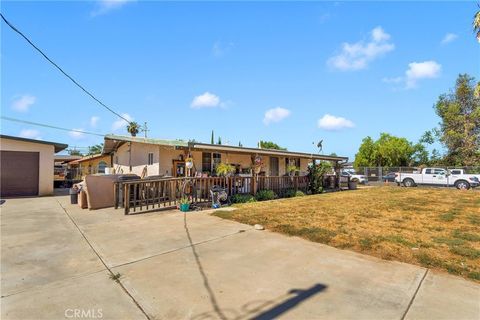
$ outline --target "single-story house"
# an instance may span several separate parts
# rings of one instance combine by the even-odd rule
[[[80,159],[73,161],[69,163],[71,167],[78,169],[73,171],[76,171],[76,176],[84,176],[90,174],[105,173],[107,168],[113,167],[112,156],[107,154],[96,154],[92,155],[85,156]]]
[[[104,139],[103,155],[111,155],[113,169],[115,173],[133,173],[143,177],[157,175],[179,177],[185,176],[214,175],[216,166],[221,163],[228,163],[235,167],[235,174],[242,175],[251,175],[254,164],[260,164],[259,174],[267,176],[282,176],[287,174],[287,166],[296,166],[298,170],[297,174],[306,176],[308,164],[315,160],[324,160],[339,164],[347,161],[348,157],[332,156],[280,150],[242,147],[201,143],[193,141],[151,139],[147,138],[113,135],[106,135]],[[186,160],[192,159],[193,166],[190,170],[186,165]]]
[[[44,141],[24,138],[4,135],[0,135],[0,194],[2,197],[19,196],[37,196],[52,195],[54,186],[54,154],[66,149],[69,145],[54,142]]]

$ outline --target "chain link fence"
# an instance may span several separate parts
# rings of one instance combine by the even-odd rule
[[[357,167],[359,168],[351,167],[346,167],[342,170],[352,173],[353,172],[358,175],[362,175],[366,177],[369,183],[376,183],[395,182],[395,173],[420,173],[423,167],[424,168],[428,166],[421,166],[419,167]],[[478,174],[478,178],[480,179],[480,165],[478,166],[464,166],[466,167],[458,166],[432,166],[432,168],[438,168],[445,169],[449,171],[453,174]]]

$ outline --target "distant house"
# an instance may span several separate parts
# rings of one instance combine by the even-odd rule
[[[88,174],[106,173],[107,168],[111,168],[113,166],[112,161],[112,156],[105,154],[97,154],[93,155],[89,155],[73,161],[68,164],[73,167],[77,168],[76,176],[84,176]]]
[[[279,150],[241,147],[193,142],[189,142],[182,140],[166,140],[114,135],[105,135],[103,154],[111,156],[113,169],[117,173],[134,173],[143,177],[156,175],[180,177],[188,174],[193,175],[215,175],[216,166],[221,163],[228,163],[235,167],[236,174],[249,176],[255,163],[261,163],[260,175],[271,176],[281,176],[287,174],[287,166],[296,166],[299,170],[297,174],[306,176],[308,164],[315,160],[325,160],[341,164],[349,159],[345,157],[333,156]],[[186,159],[192,159],[194,167],[187,171]]]
[[[54,154],[67,148],[69,145],[58,143],[4,135],[0,135],[0,194],[2,197],[21,196],[41,196],[53,194],[54,180]]]

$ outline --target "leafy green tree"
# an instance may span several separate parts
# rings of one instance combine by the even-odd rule
[[[67,150],[69,154],[69,155],[74,156],[83,156],[83,155],[79,150],[75,149],[69,149]]]
[[[428,152],[423,144],[421,142],[414,144],[405,138],[393,136],[387,133],[381,133],[379,139],[375,141],[370,137],[364,138],[358,152],[355,157],[354,167],[383,166],[393,167],[400,166],[412,166],[420,164],[424,164],[428,162]]]
[[[445,162],[449,165],[478,165],[480,162],[480,99],[474,95],[475,87],[475,79],[466,74],[461,74],[457,79],[455,87],[452,92],[440,96],[434,108],[436,113],[440,118],[439,137],[440,141],[446,148]]]
[[[88,147],[88,151],[87,155],[92,155],[102,153],[103,149],[103,143],[99,144],[91,146]]]
[[[273,142],[269,141],[262,141],[261,139],[259,146],[260,144],[260,148],[265,149],[285,150],[288,150],[285,148],[281,147],[277,144]]]
[[[360,167],[377,166],[376,153],[377,155],[377,148],[374,141],[371,137],[367,136],[367,137],[363,139],[358,152],[355,156],[354,165],[356,167]]]
[[[218,142],[217,143],[218,145],[222,145],[222,142],[221,137],[218,137]]]
[[[239,147],[243,147],[243,144],[239,141],[238,145]]]
[[[214,144],[214,132],[212,129],[211,136],[211,142],[209,143]]]

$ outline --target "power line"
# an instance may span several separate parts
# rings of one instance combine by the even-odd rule
[[[89,132],[81,130],[64,128],[51,125],[34,122],[18,119],[13,118],[4,116],[1,116],[0,118],[4,120],[21,123],[32,125],[33,125],[61,130],[71,132],[75,132],[84,134],[88,134],[98,136],[104,137],[105,135],[104,134]]]
[[[132,122],[123,116],[116,112],[98,99],[91,93],[80,84],[68,74],[59,66],[54,62],[40,49],[26,36],[6,19],[1,12],[0,15],[3,20],[10,28],[21,36],[49,62],[77,86],[88,95],[106,109],[114,114],[128,123]]]

